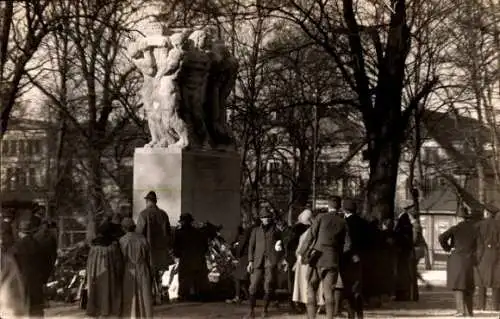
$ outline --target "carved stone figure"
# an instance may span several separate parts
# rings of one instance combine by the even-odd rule
[[[226,127],[226,101],[235,83],[239,63],[231,55],[222,41],[214,38],[214,32],[209,29],[194,30],[182,29],[170,35],[166,34],[161,24],[151,22],[144,31],[145,36],[132,44],[129,49],[129,55],[144,77],[144,84],[141,92],[152,140],[144,147],[158,147],[181,148],[192,147],[199,148],[227,146],[232,144],[232,139]]]

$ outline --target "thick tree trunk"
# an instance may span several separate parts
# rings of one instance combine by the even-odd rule
[[[366,214],[381,220],[394,217],[394,202],[400,156],[400,140],[392,140],[373,146],[379,149],[379,156],[372,156],[369,163],[370,167],[369,181],[367,186],[366,203],[368,211],[365,211]]]
[[[89,183],[88,187],[89,197],[89,207],[87,213],[87,240],[91,240],[95,237],[97,224],[98,222],[97,218],[97,214],[105,210],[104,200],[104,196],[102,184],[101,163],[101,156],[99,150],[91,149],[89,153]]]

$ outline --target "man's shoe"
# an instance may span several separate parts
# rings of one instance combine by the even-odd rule
[[[243,318],[246,319],[254,319],[255,317],[255,313],[252,311],[251,311]]]
[[[266,311],[264,310],[261,315],[261,318],[268,318],[269,316],[268,315],[268,311]]]

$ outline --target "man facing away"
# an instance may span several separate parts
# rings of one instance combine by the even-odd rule
[[[311,272],[308,279],[307,318],[312,319],[316,317],[316,312],[317,302],[316,297],[320,282],[322,282],[324,288],[324,292],[326,315],[328,319],[333,319],[335,315],[334,302],[334,290],[339,274],[340,258],[347,240],[347,247],[350,241],[346,238],[347,232],[347,228],[346,221],[335,212],[330,211],[326,213],[318,215],[311,225],[311,230],[305,240],[304,247],[307,247],[305,251],[299,252],[303,259],[308,261],[308,263],[311,267]]]
[[[156,303],[161,303],[161,280],[160,271],[168,269],[169,265],[173,263],[173,259],[171,256],[172,239],[171,234],[171,228],[168,216],[166,212],[157,206],[157,197],[155,191],[150,191],[145,198],[147,208],[140,212],[137,222],[136,232],[144,235],[150,247],[151,254],[150,254],[152,273],[153,271],[153,287],[154,299]]]

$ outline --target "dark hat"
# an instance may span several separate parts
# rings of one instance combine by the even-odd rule
[[[194,221],[194,219],[192,215],[193,214],[187,213],[182,213],[179,218],[179,221],[187,223],[190,223]]]
[[[27,218],[29,219],[24,219],[19,222],[18,231],[24,233],[32,233],[36,231],[39,225],[35,220],[34,218]]]
[[[126,229],[126,230],[131,228],[135,226],[135,224],[132,218],[128,217],[125,217],[121,222],[121,224],[122,228]]]
[[[262,209],[261,210],[259,214],[259,218],[272,218],[273,216],[273,215],[270,209],[266,207]]]
[[[150,200],[156,202],[157,200],[157,196],[155,192],[154,191],[150,191],[145,197],[146,200]]]
[[[348,199],[344,199],[342,203],[342,208],[347,211],[352,212],[356,212],[357,208],[355,201]]]

